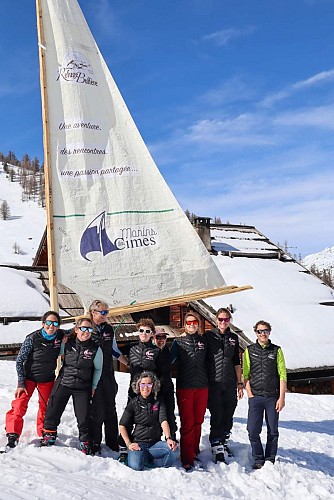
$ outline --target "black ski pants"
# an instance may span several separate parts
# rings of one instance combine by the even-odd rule
[[[56,382],[49,399],[44,422],[44,429],[47,430],[56,431],[61,419],[63,413],[70,397],[72,396],[75,416],[76,416],[79,433],[79,441],[90,441],[89,428],[89,410],[91,394],[91,389],[76,390],[63,386],[58,382]]]
[[[167,419],[172,437],[176,437],[175,436],[177,429],[177,427],[175,415],[175,406],[174,389],[173,384],[171,387],[165,388],[163,387],[160,392],[160,393],[163,398],[165,402],[167,415]]]
[[[229,437],[233,424],[233,417],[237,404],[237,391],[235,387],[225,388],[222,383],[214,382],[216,383],[210,383],[209,388],[208,407],[211,415],[210,420],[210,433],[209,438],[211,442],[219,440],[219,441],[224,442]]]
[[[117,384],[113,373],[106,375],[102,375],[95,392],[91,406],[91,434],[93,443],[101,445],[102,439],[102,429],[104,423],[105,444],[114,451],[118,451],[118,421],[116,409],[116,404]]]

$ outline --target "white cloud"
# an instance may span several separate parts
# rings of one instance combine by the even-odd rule
[[[329,70],[321,72],[310,77],[304,80],[299,81],[286,87],[282,89],[277,92],[270,94],[263,99],[260,104],[263,106],[271,106],[278,102],[289,98],[293,95],[300,90],[304,90],[309,89],[321,84],[331,83],[334,79],[334,69]]]
[[[306,109],[294,110],[290,112],[283,113],[274,118],[273,123],[280,125],[293,126],[321,128],[329,130],[334,130],[334,104],[325,105]]]
[[[250,26],[244,29],[234,28],[230,28],[222,30],[209,34],[203,36],[202,39],[204,42],[210,41],[214,43],[219,46],[224,46],[228,44],[232,39],[240,38],[241,37],[248,36],[255,32],[255,26]]]

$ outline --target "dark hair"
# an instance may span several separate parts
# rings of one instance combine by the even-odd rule
[[[55,311],[50,310],[45,313],[44,314],[41,319],[41,322],[44,323],[45,323],[46,319],[51,315],[53,315],[57,317],[57,321],[58,321],[60,327],[61,321],[61,319],[59,313]]]
[[[228,315],[230,319],[232,319],[232,315],[231,311],[227,308],[219,308],[216,313],[216,317],[217,319],[220,313],[224,313]]]
[[[142,326],[150,328],[152,331],[153,336],[156,332],[155,327],[155,325],[152,319],[148,318],[141,318],[138,322],[136,326],[137,326],[137,330],[138,329]]]
[[[260,324],[266,326],[271,333],[271,324],[269,322],[262,320],[258,320],[260,321],[257,321],[255,325],[253,327],[254,331],[256,332],[257,329]]]
[[[155,398],[156,398],[161,386],[160,382],[157,376],[152,372],[148,371],[144,371],[132,382],[131,386],[135,394],[139,394],[140,392],[140,381],[144,378],[151,378],[151,380],[153,384],[152,391],[154,394]]]

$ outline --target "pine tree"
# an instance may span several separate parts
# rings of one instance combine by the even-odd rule
[[[8,204],[6,200],[4,200],[1,205],[0,208],[0,214],[2,219],[5,220],[9,219],[10,215],[10,209]]]

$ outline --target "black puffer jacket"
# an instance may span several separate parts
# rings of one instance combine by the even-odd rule
[[[99,347],[92,339],[82,342],[74,337],[68,339],[65,345],[64,362],[60,375],[61,381],[61,385],[77,390],[83,390],[90,389],[92,385],[92,377],[94,369],[94,359]]]
[[[141,442],[153,444],[160,441],[162,432],[161,423],[167,420],[166,408],[163,400],[155,399],[152,393],[147,399],[143,398],[140,394],[131,399],[126,407],[119,423],[120,424],[131,430],[131,441],[140,443]]]
[[[169,348],[165,345],[160,351],[159,357],[159,361],[160,379],[161,387],[160,392],[163,393],[166,391],[174,391],[174,386],[171,377],[171,353]]]
[[[114,332],[113,328],[109,323],[105,322],[100,325],[95,325],[96,330],[91,337],[97,344],[101,349],[103,353],[103,367],[101,377],[101,379],[110,377],[111,374],[114,378],[113,357],[112,351],[113,347]]]
[[[239,348],[239,343],[237,335],[227,328],[224,334],[221,334],[218,328],[216,328],[210,331],[206,331],[204,335],[207,341],[208,349],[209,373],[209,378],[210,382],[218,382],[223,384],[223,387],[236,389],[237,385],[237,379],[235,370],[235,366],[240,365]]]
[[[280,346],[272,344],[269,339],[269,344],[264,348],[257,342],[247,347],[248,348],[250,363],[250,383],[252,392],[254,396],[278,397],[280,390],[280,382],[277,364],[277,356]]]
[[[144,343],[139,340],[138,344],[131,347],[129,354],[129,363],[131,382],[135,379],[137,375],[138,375],[144,371],[150,371],[156,374],[160,379],[161,372],[160,349],[151,342],[153,341],[146,342]]]
[[[177,388],[203,388],[208,387],[207,342],[205,337],[197,333],[195,334],[187,334],[184,336],[177,338],[173,343],[171,352],[173,361],[175,358],[177,362],[177,369],[176,384]]]
[[[42,333],[42,328],[28,335],[32,340],[33,348],[26,361],[24,366],[25,370],[25,378],[37,382],[52,382],[55,378],[55,372],[57,361],[59,355],[61,343],[64,336],[64,331],[60,329],[57,332],[56,337],[52,340],[45,339]]]

